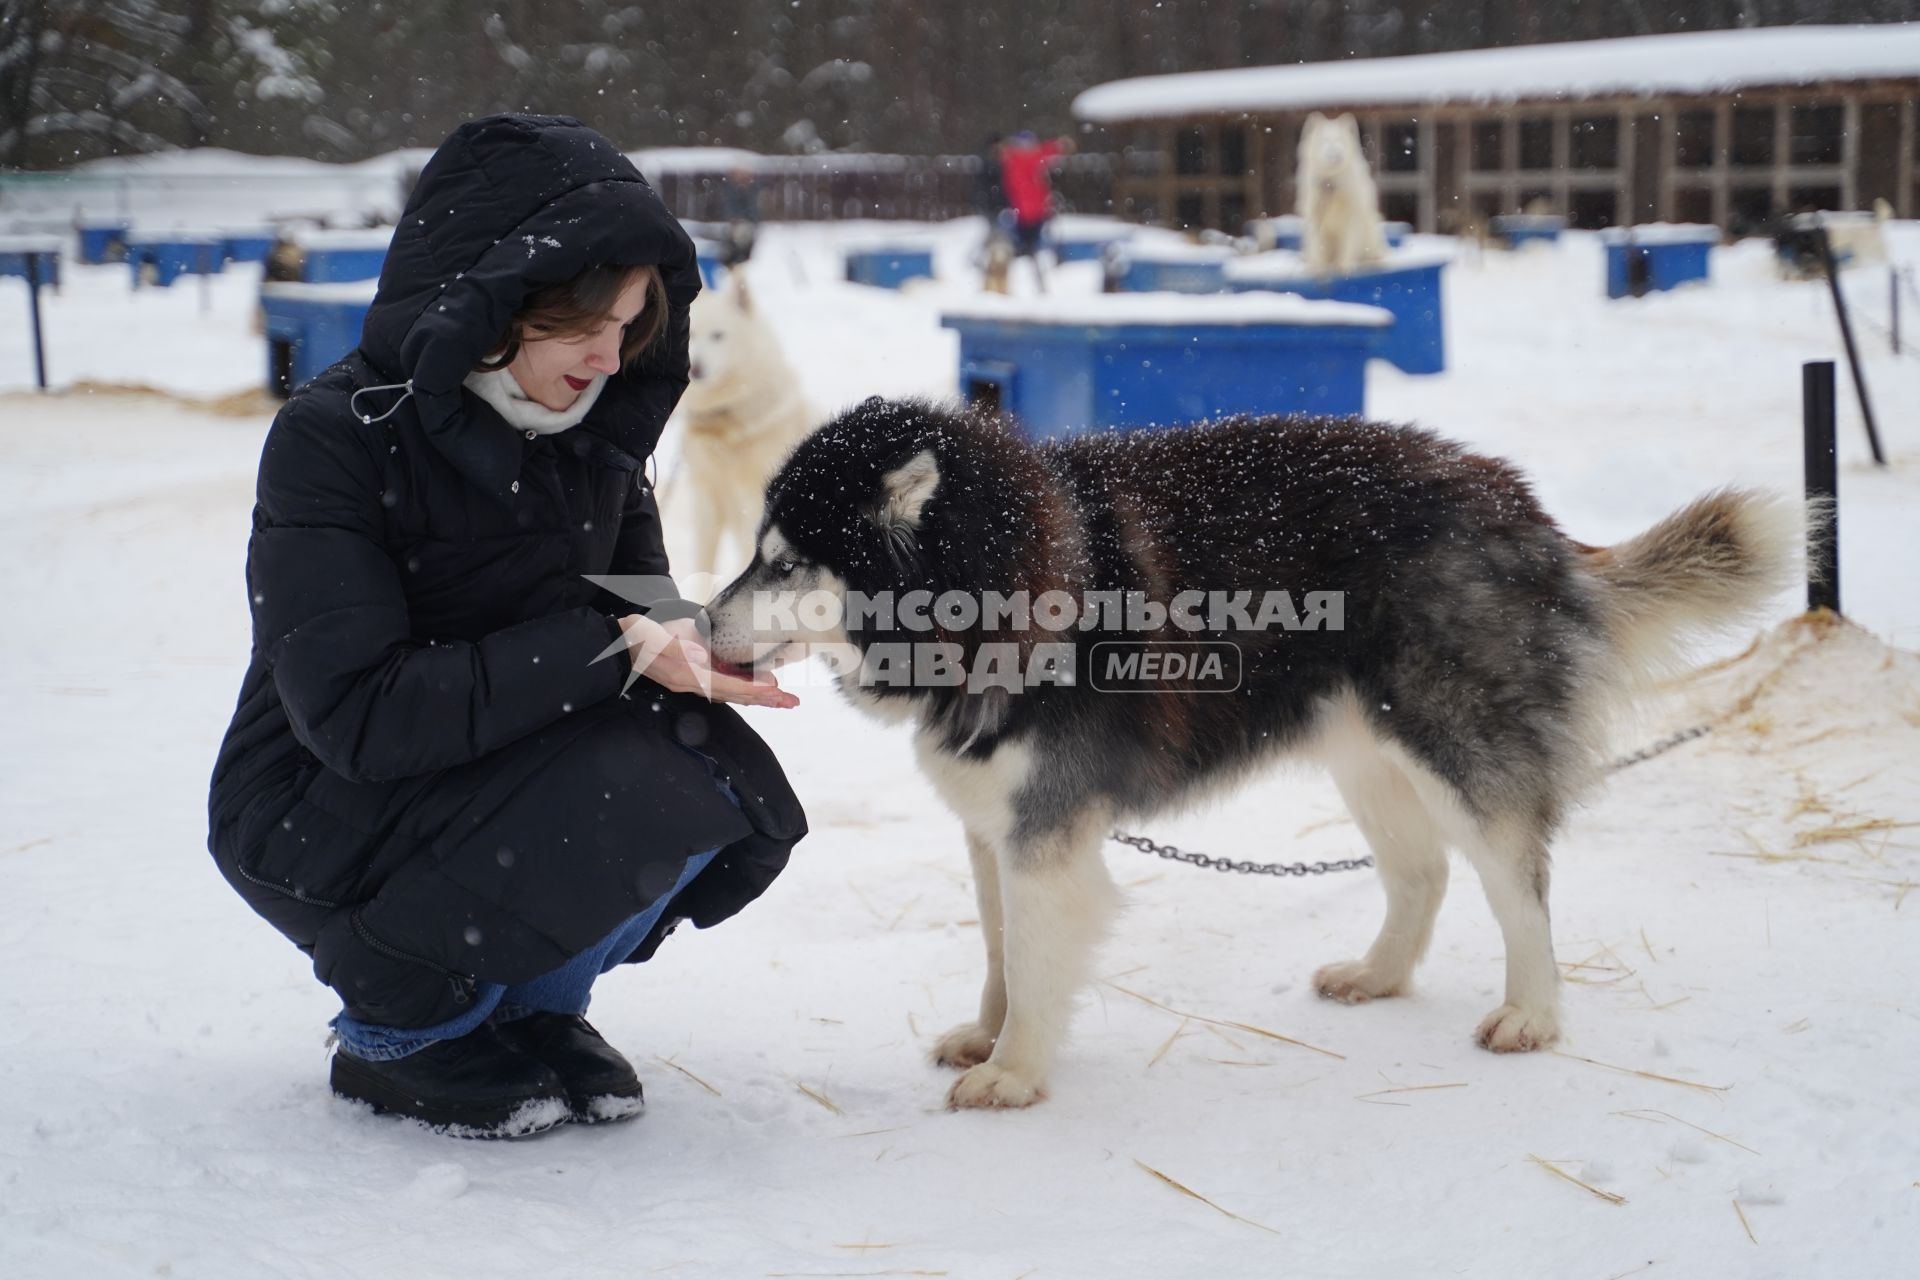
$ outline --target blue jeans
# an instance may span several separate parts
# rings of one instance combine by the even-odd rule
[[[558,968],[517,984],[479,982],[472,1006],[459,1016],[426,1028],[412,1029],[365,1023],[340,1013],[331,1022],[342,1049],[353,1057],[375,1062],[402,1058],[433,1043],[467,1035],[489,1019],[504,1022],[542,1011],[581,1015],[588,1007],[591,987],[598,976],[626,960],[651,931],[669,904],[718,854],[718,848],[691,855],[674,887],[644,910],[626,920],[596,944],[579,953]]]

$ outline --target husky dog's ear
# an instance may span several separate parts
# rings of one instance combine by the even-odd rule
[[[736,306],[742,313],[750,314],[752,310],[752,301],[745,273],[738,266],[730,272],[727,282]]]
[[[1303,126],[1302,133],[1302,138],[1310,136],[1320,127],[1327,123],[1326,117],[1320,112],[1314,111],[1308,117]]]
[[[916,544],[916,535],[923,509],[939,485],[940,478],[936,456],[931,449],[923,449],[901,465],[883,476],[877,520],[895,550],[902,553],[912,550]]]

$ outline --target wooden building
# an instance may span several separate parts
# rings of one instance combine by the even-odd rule
[[[1247,218],[1293,212],[1297,140],[1307,114],[1352,112],[1359,120],[1386,216],[1425,231],[1452,231],[1499,213],[1544,210],[1585,228],[1658,221],[1710,223],[1740,233],[1777,214],[1808,209],[1859,209],[1885,198],[1900,217],[1920,216],[1920,23],[1756,28],[1148,77],[1098,85],[1075,99],[1075,115],[1118,133],[1130,159],[1116,176],[1115,211],[1140,221],[1237,231]]]

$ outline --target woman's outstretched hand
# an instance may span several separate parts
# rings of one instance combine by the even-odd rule
[[[710,652],[700,640],[695,621],[684,617],[662,623],[637,613],[619,619],[635,671],[670,691],[694,693],[711,700],[788,709],[800,704],[797,697],[780,689],[770,672],[758,672],[747,678],[713,670]]]

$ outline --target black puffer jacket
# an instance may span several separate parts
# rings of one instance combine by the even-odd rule
[[[766,889],[805,830],[804,816],[771,753],[731,709],[639,681],[625,698],[626,655],[596,660],[620,635],[614,616],[633,610],[584,575],[666,575],[658,512],[642,468],[687,380],[688,306],[700,287],[692,242],[634,168],[603,136],[565,117],[498,116],[462,125],[427,164],[397,228],[357,350],[301,391],[278,414],[262,453],[247,568],[255,640],[240,699],[212,776],[209,845],[222,872],[255,909],[313,957],[316,972],[363,1021],[422,1027],[455,1014],[478,979],[514,983],[558,966],[673,886],[688,854],[721,845],[725,850],[665,914],[708,925],[730,916]],[[558,435],[523,436],[461,383],[500,338],[530,287],[567,280],[593,263],[660,264],[671,302],[668,328],[640,363],[612,379],[582,423]]]

